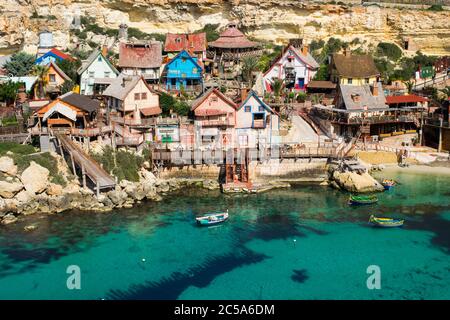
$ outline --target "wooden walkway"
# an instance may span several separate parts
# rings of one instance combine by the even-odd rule
[[[86,174],[96,187],[97,195],[98,196],[101,189],[110,188],[115,188],[115,179],[110,175],[93,159],[87,154],[76,144],[67,136],[63,134],[56,134],[55,136],[58,140],[61,153],[63,149],[69,154],[71,159],[71,163],[74,174],[76,175],[75,164],[82,170],[83,186],[86,187]]]

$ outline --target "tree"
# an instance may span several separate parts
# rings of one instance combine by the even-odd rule
[[[32,74],[37,77],[35,89],[35,96],[39,98],[44,98],[45,96],[45,86],[47,85],[48,81],[48,75],[49,67],[41,65],[35,65],[32,70]]]
[[[248,82],[249,87],[251,88],[253,84],[253,71],[257,70],[258,64],[258,58],[254,56],[247,56],[249,57],[244,57],[242,61],[242,73],[244,80]]]
[[[30,72],[34,65],[35,59],[33,55],[28,54],[24,52],[20,52],[12,55],[9,61],[4,64],[4,69],[10,74],[14,76],[27,76]]]
[[[284,87],[284,83],[283,79],[277,78],[273,78],[272,82],[272,86],[273,92],[277,100],[281,95],[282,91]]]
[[[445,95],[446,99],[450,99],[450,86],[446,86],[446,87],[440,90],[444,95]]]
[[[61,87],[61,94],[64,94],[73,90],[74,86],[74,82],[70,80],[66,80],[68,81],[65,81]]]
[[[10,81],[0,84],[0,101],[4,101],[8,104],[9,104],[15,100],[17,93],[17,92],[20,87],[20,83],[17,83]]]
[[[328,80],[328,66],[325,64],[321,64],[318,71],[315,76],[314,79],[315,80]]]
[[[80,66],[81,66],[81,62],[79,60],[75,60],[65,59],[64,60],[58,61],[56,63],[67,76],[70,77],[73,82],[77,82],[77,78],[78,76],[77,71]]]
[[[175,104],[176,100],[170,95],[163,92],[162,92],[159,97],[159,100],[163,115],[169,115],[171,110]]]
[[[406,84],[408,94],[411,94],[412,93],[413,85],[414,87],[414,82],[409,80],[405,82],[405,86]]]

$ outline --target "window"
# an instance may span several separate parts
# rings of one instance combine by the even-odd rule
[[[251,112],[251,106],[247,105],[245,106],[244,107],[244,111],[247,112]]]
[[[177,43],[181,43],[181,38],[176,38],[175,42]]]
[[[140,100],[140,93],[135,93],[134,96],[134,100]]]
[[[193,75],[194,74],[197,74],[198,70],[195,66],[192,70]]]
[[[49,82],[56,82],[56,78],[55,74],[49,74]]]
[[[348,78],[348,79],[347,83],[350,84],[352,84],[352,78]]]
[[[369,78],[365,78],[365,83],[368,84],[369,84]]]
[[[102,61],[102,59],[101,55],[99,55],[97,61],[100,62]]]
[[[242,146],[247,146],[248,144],[248,136],[246,135],[240,135],[239,138],[239,145]]]
[[[93,78],[95,74],[94,71],[89,71],[88,75],[89,75],[90,78]]]
[[[147,93],[141,93],[141,100],[146,100],[147,98]]]
[[[104,73],[104,77],[107,78],[111,77],[110,76],[110,72],[109,71],[105,71]]]
[[[259,106],[258,110],[259,108],[259,112],[264,112],[264,107],[263,106]]]
[[[216,96],[211,96],[211,102],[217,102],[218,101],[218,97]]]

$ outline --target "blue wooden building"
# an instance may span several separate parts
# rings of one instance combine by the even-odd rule
[[[51,62],[59,62],[66,59],[70,60],[74,60],[71,56],[55,48],[52,48],[52,49],[36,59],[35,62],[36,65],[47,65]]]
[[[185,91],[192,92],[202,92],[202,81],[203,67],[196,57],[191,56],[187,51],[183,50],[167,63],[162,76],[165,82],[166,88],[169,91],[180,91],[183,87]]]

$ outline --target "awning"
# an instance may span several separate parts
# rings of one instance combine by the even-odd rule
[[[43,121],[45,121],[56,112],[61,114],[73,121],[75,122],[76,120],[76,111],[72,110],[72,109],[65,105],[60,103],[57,103],[45,113],[43,117]]]
[[[140,109],[140,112],[145,116],[151,116],[158,115],[162,113],[162,111],[160,107],[151,107],[147,108],[144,108]]]
[[[314,81],[310,81],[307,85],[308,88],[325,89],[336,89],[336,84],[331,82],[332,81],[326,81],[312,80]]]

